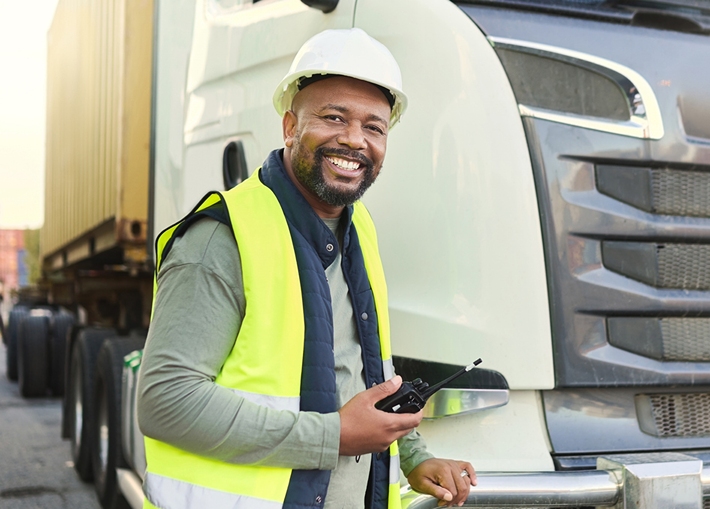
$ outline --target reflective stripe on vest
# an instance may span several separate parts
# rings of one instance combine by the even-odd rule
[[[178,507],[227,509],[281,509],[281,502],[270,501],[234,494],[212,489],[173,479],[148,472],[146,476],[145,485],[146,497],[154,503],[147,503],[144,507],[171,508]]]
[[[237,242],[241,259],[245,298],[249,305],[233,348],[215,382],[253,402],[271,408],[298,412],[304,338],[304,318],[299,273],[289,229],[278,201],[270,189],[260,181],[257,173],[229,192],[210,194],[194,209],[193,214],[223,200],[228,209]],[[289,483],[292,469],[226,463],[187,452],[156,440],[146,438],[147,471],[144,486],[146,497],[144,508],[173,509],[198,509],[213,507],[272,509],[281,508]],[[353,222],[357,230],[377,310],[381,351],[385,378],[391,378],[392,374],[386,287],[373,223],[364,206],[358,203],[354,207]],[[399,509],[399,459],[396,442],[390,447],[389,508]],[[164,250],[180,223],[161,232],[156,243],[156,273],[160,267]],[[258,362],[242,362],[243,359],[258,359]]]

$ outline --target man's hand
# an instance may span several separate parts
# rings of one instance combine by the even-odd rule
[[[401,414],[389,413],[376,409],[374,405],[378,401],[396,392],[403,381],[399,375],[381,384],[373,387],[356,395],[339,410],[341,425],[339,454],[351,456],[384,451],[392,443],[408,433],[418,425],[422,418],[422,411],[415,414]]]
[[[471,486],[477,485],[475,471],[472,465],[467,462],[432,458],[422,462],[409,473],[408,480],[412,488],[418,492],[431,495],[439,499],[439,506],[450,507],[454,505],[462,506],[468,496]],[[466,474],[462,475],[465,470]]]

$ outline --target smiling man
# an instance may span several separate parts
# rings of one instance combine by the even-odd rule
[[[382,91],[372,84],[349,77],[334,76],[315,82],[296,95],[291,109],[283,115],[283,128],[285,144],[284,165],[293,182],[319,216],[323,218],[339,218],[344,208],[356,202],[374,182],[383,164],[389,127],[390,105]]]
[[[398,65],[387,49],[360,29],[324,31],[305,43],[273,98],[281,119],[285,147],[270,154],[258,172],[230,192],[209,194],[190,216],[159,235],[154,313],[139,378],[139,423],[146,437],[147,471],[144,486],[146,508],[176,509],[181,508],[398,508],[400,465],[413,488],[440,498],[442,505],[462,505],[476,477],[468,462],[434,459],[415,430],[422,413],[397,415],[376,410],[374,403],[396,391],[402,381],[392,370],[386,288],[372,220],[359,200],[382,170],[389,131],[407,107]]]

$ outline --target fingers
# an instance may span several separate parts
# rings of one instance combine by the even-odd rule
[[[431,495],[439,500],[439,506],[450,506],[453,500],[453,496],[451,492],[443,486],[441,481],[437,482],[429,478],[425,478],[417,488],[417,491]]]
[[[459,475],[453,474],[453,469],[449,468],[439,479],[439,484],[450,494],[451,498],[448,499],[449,503],[447,506],[457,505],[461,502],[460,489],[459,484],[462,480]]]
[[[470,492],[472,482],[475,482],[475,471],[472,465],[467,462],[432,458],[423,462],[414,469],[408,477],[410,484],[416,491],[432,495],[439,499],[438,506],[462,506],[467,499]]]
[[[379,400],[396,392],[402,384],[402,380],[401,376],[397,375],[396,376],[386,381],[381,384],[376,385],[369,390],[376,399],[374,400],[379,402]]]
[[[403,432],[400,438],[408,433],[419,425],[423,417],[423,411],[420,411],[414,414],[387,414],[393,416],[393,421],[398,426],[399,430]]]
[[[452,501],[453,505],[461,506],[466,500],[470,491],[471,482],[468,473],[468,469],[464,468],[463,471],[459,469],[459,464],[452,462],[452,474],[455,482],[456,490],[452,492],[455,494]]]
[[[439,485],[452,495],[452,499],[439,499],[448,501],[447,506],[462,506],[466,500],[470,491],[470,480],[468,475],[461,475],[465,473],[460,467],[460,465],[471,465],[464,462],[457,462],[450,460],[445,460],[447,466],[439,474],[437,481]]]
[[[477,484],[477,480],[476,473],[474,467],[470,463],[466,462],[461,462],[461,460],[458,464],[460,468],[468,473],[468,478],[471,485],[476,486]]]
[[[421,411],[415,414],[396,414],[384,412],[375,408],[376,402],[396,392],[402,383],[401,377],[397,376],[391,379],[358,394],[339,409],[341,429],[340,444],[340,454],[351,456],[384,451],[391,443],[407,434],[419,424],[423,416]]]
[[[456,485],[456,491],[453,491],[454,497],[451,504],[461,506],[466,500],[469,494],[471,485],[476,485],[476,476],[474,467],[469,462],[457,461],[451,461],[451,469]]]

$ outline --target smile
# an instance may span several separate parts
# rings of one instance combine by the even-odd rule
[[[334,165],[344,170],[351,171],[359,169],[361,165],[361,163],[340,158],[331,156],[326,156],[326,159]]]

